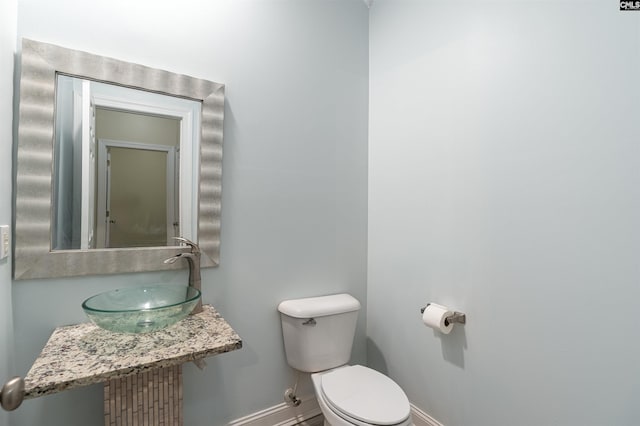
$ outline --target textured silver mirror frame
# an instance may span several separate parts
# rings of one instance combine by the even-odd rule
[[[56,74],[61,73],[154,92],[202,101],[198,209],[198,243],[202,251],[202,267],[217,266],[219,261],[222,174],[222,152],[224,109],[224,85],[204,80],[23,38],[22,51],[16,181],[14,275],[17,280],[26,279],[136,272],[179,268],[178,266],[163,264],[163,260],[175,254],[177,247],[127,248],[51,251],[51,238],[52,184]]]

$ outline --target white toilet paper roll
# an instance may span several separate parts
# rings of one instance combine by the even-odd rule
[[[453,315],[453,311],[449,310],[447,307],[433,303],[430,303],[426,308],[422,316],[423,321],[425,325],[432,328],[440,331],[445,334],[449,334],[453,327],[453,323],[445,323],[445,319]]]

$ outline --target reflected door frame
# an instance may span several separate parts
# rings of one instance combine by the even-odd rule
[[[97,195],[96,248],[110,248],[110,229],[112,222],[109,213],[110,209],[109,200],[111,195],[110,162],[109,148],[115,147],[120,148],[165,152],[167,153],[166,170],[166,186],[167,190],[166,199],[166,225],[167,245],[171,245],[174,241],[172,237],[175,236],[176,213],[175,204],[177,187],[176,182],[177,175],[176,166],[176,148],[172,146],[151,144],[136,142],[105,139],[98,139],[97,171]]]
[[[172,227],[172,232],[167,236],[175,234],[175,228],[179,229],[180,236],[196,241],[198,240],[198,220],[197,215],[199,202],[197,192],[199,185],[198,172],[200,168],[200,140],[197,130],[200,126],[200,118],[192,108],[175,105],[167,105],[156,103],[149,99],[142,101],[130,99],[118,93],[121,88],[115,87],[115,91],[107,93],[101,89],[97,90],[92,84],[100,85],[100,83],[91,82],[90,99],[93,108],[102,108],[177,119],[180,121],[180,135],[179,147],[176,151],[175,174],[179,177],[175,200],[178,206],[176,214],[178,218],[167,225]],[[102,225],[96,211],[96,234]],[[93,237],[96,243],[94,248],[101,248],[97,240],[103,237]],[[166,245],[174,245],[175,241],[171,239]],[[89,155],[87,151],[83,151],[83,155]],[[85,163],[91,161],[86,159]]]

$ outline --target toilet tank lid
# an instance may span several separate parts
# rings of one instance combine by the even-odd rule
[[[325,316],[350,312],[359,310],[361,305],[358,300],[348,294],[336,294],[334,295],[287,300],[280,303],[278,307],[279,312],[294,318],[308,318]]]

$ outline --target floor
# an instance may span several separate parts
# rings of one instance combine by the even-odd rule
[[[324,418],[321,414],[306,420],[296,425],[297,426],[323,426],[324,422]]]

